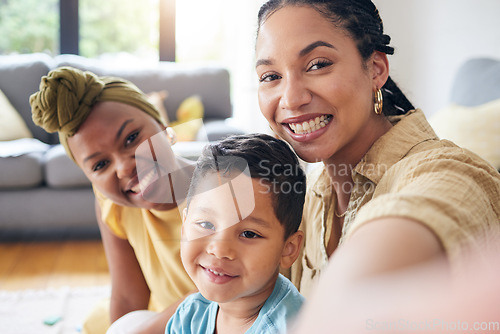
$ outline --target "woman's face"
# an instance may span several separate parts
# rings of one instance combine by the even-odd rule
[[[372,58],[381,57],[377,52],[365,63],[361,57],[354,41],[341,29],[335,27],[315,10],[308,7],[287,6],[275,12],[261,25],[256,45],[256,69],[259,80],[258,98],[261,110],[275,133],[291,144],[298,155],[307,162],[326,161],[333,157],[349,162],[354,154],[360,157],[368,150],[367,143],[373,132],[371,125],[376,116],[373,110],[373,91],[384,84],[378,77],[378,62]]]
[[[82,124],[74,136],[68,138],[68,144],[75,159],[93,185],[108,198],[119,205],[152,209],[169,209],[176,206],[171,203],[164,203],[170,201],[150,200],[154,198],[170,198],[168,183],[165,187],[149,187],[158,179],[156,171],[160,170],[151,153],[150,145],[158,147],[162,146],[162,155],[171,154],[171,163],[176,162],[167,140],[158,140],[159,137],[164,137],[164,127],[157,122],[154,118],[137,108],[123,103],[106,101],[97,103],[93,108],[88,117]],[[148,169],[147,164],[153,166]]]

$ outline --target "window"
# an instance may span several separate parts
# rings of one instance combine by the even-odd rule
[[[130,0],[79,0],[79,15],[80,27],[79,50],[80,55],[92,58],[105,54],[128,53],[142,59],[159,59],[159,0],[146,0],[142,1]]]
[[[159,0],[146,0],[142,1],[128,0],[44,0],[0,0],[0,54],[44,52],[53,55],[66,52],[73,52],[88,57],[97,57],[103,54],[126,52],[143,59],[159,59]],[[61,25],[71,25],[64,28],[60,30]],[[60,1],[61,5],[62,16],[60,16]],[[60,47],[60,39],[64,45]]]
[[[257,12],[264,0],[252,1],[217,0],[77,0],[0,0],[0,54],[44,52],[53,55],[61,53],[77,53],[86,57],[113,57],[125,55],[151,62],[162,60],[175,60],[182,63],[203,62],[214,62],[229,69],[231,77],[231,90],[235,116],[238,120],[237,126],[253,131],[267,130],[267,123],[254,125],[260,114],[256,100],[257,80],[254,67],[254,53]]]
[[[258,10],[265,0],[251,1],[219,0],[178,0],[176,6],[176,61],[181,63],[202,62],[215,62],[229,69],[231,77],[231,90],[235,125],[250,132],[260,131],[264,132],[269,130],[267,123],[260,113],[257,101],[257,76],[255,72],[255,62],[254,57]]]
[[[51,54],[57,54],[59,49],[59,0],[0,0],[0,54],[23,53],[43,52]]]

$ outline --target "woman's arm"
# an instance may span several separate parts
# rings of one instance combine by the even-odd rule
[[[329,266],[336,268],[339,282],[347,283],[415,265],[444,256],[444,250],[437,236],[426,226],[412,219],[397,217],[388,217],[374,220],[366,223],[353,233],[343,246],[331,255]]]
[[[360,333],[372,331],[382,333],[408,333],[420,330],[430,333],[454,332],[453,327],[447,328],[448,324],[460,329],[460,322],[470,330],[475,323],[490,326],[484,333],[498,332],[498,311],[500,303],[500,287],[497,283],[500,272],[499,266],[491,265],[499,262],[500,254],[496,248],[488,251],[480,250],[472,251],[459,274],[450,275],[448,262],[435,241],[436,237],[425,227],[419,223],[392,218],[390,222],[376,221],[392,231],[382,231],[373,224],[369,223],[359,228],[348,242],[338,249],[338,254],[334,255],[302,311],[294,329],[293,333],[315,332]],[[370,233],[389,232],[390,236],[375,243],[377,248],[372,250],[372,256],[368,256],[364,247],[372,243]],[[344,266],[348,261],[356,259],[362,263],[352,265],[353,271]],[[345,282],[349,277],[354,280],[346,284],[340,284],[339,275]],[[347,274],[339,273],[339,270],[347,270]],[[500,245],[498,238],[493,246]],[[361,242],[367,243],[358,247]]]
[[[435,286],[445,286],[447,265],[442,246],[435,234],[427,227],[414,220],[394,217],[377,219],[366,223],[353,233],[349,239],[332,254],[328,265],[304,306],[293,333],[318,332],[328,331],[342,333],[361,333],[369,328],[371,319],[380,320],[377,315],[384,316],[390,311],[390,316],[400,311],[404,313],[411,305],[413,299],[424,298],[436,291]],[[439,268],[440,275],[435,275],[430,282],[426,272],[417,268]]]
[[[306,329],[312,332],[321,332],[328,328],[340,333],[358,333],[367,329],[367,322],[381,312],[387,311],[384,306],[395,312],[404,308],[414,298],[418,298],[425,291],[430,292],[436,282],[444,285],[447,267],[443,249],[437,237],[429,228],[414,220],[394,217],[377,219],[366,223],[353,233],[349,239],[332,254],[328,265],[302,311],[295,333],[301,333]],[[435,276],[430,284],[426,275],[420,274],[419,267],[439,265],[441,276]]]
[[[111,284],[112,288],[110,306],[110,321],[113,322],[125,314],[134,310],[147,309],[150,296],[150,291],[136,257],[133,249],[127,240],[122,239],[114,235],[106,225],[102,222],[100,206],[96,200],[95,206],[97,219],[111,276]]]

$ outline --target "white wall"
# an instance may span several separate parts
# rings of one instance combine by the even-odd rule
[[[389,57],[391,69],[391,75],[415,106],[423,109],[425,113],[429,116],[442,108],[447,104],[453,79],[460,65],[468,59],[474,57],[491,57],[500,59],[500,0],[374,0],[384,21],[384,31],[393,38],[391,43],[396,49],[395,55]]]

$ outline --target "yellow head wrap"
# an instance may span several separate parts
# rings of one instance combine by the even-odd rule
[[[39,91],[30,96],[30,102],[32,110],[32,116],[34,123],[51,133],[58,132],[61,143],[64,147],[69,157],[75,160],[67,144],[67,138],[73,136],[78,130],[80,126],[86,119],[95,103],[102,101],[112,101],[124,103],[135,107],[150,115],[162,125],[160,113],[147,99],[146,95],[130,82],[121,78],[105,77],[99,77],[88,71],[84,72],[78,69],[70,67],[61,67],[50,72],[41,79]]]

